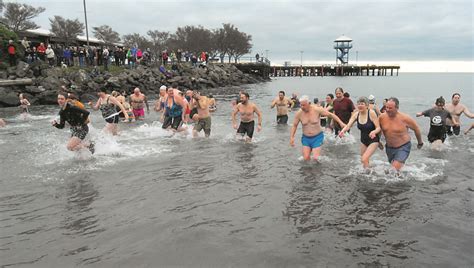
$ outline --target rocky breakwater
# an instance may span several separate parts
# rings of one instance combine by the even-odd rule
[[[42,105],[55,104],[58,93],[63,85],[77,95],[84,101],[96,98],[96,93],[102,86],[112,90],[132,92],[133,88],[138,87],[152,99],[158,94],[160,85],[170,85],[175,82],[183,89],[196,89],[204,92],[221,93],[226,93],[226,88],[242,85],[267,81],[267,79],[259,76],[243,73],[231,64],[210,64],[206,66],[192,67],[186,63],[175,65],[174,70],[161,71],[158,67],[139,66],[133,70],[114,67],[113,72],[102,71],[98,68],[79,69],[75,68],[51,68],[43,62],[37,62],[30,64],[21,62],[15,67],[11,67],[4,71],[0,71],[0,107],[9,107],[19,105],[18,94],[23,92],[33,105]]]

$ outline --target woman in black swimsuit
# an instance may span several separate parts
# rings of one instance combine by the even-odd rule
[[[378,134],[381,130],[378,119],[377,115],[373,109],[369,109],[369,100],[365,97],[360,97],[357,102],[357,106],[358,112],[353,113],[347,125],[340,131],[339,136],[342,137],[345,132],[349,130],[357,120],[357,126],[361,132],[360,136],[361,146],[361,161],[364,168],[369,168],[369,160],[377,148],[379,143],[379,138]]]

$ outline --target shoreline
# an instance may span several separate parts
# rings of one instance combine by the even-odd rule
[[[271,81],[256,75],[244,73],[231,64],[213,63],[193,67],[188,63],[175,64],[172,69],[155,66],[146,66],[142,65],[132,69],[122,67],[110,66],[110,71],[105,71],[101,68],[66,68],[50,67],[44,62],[37,62],[29,64],[20,61],[16,67],[11,67],[4,71],[0,71],[0,80],[9,80],[21,83],[20,79],[26,80],[32,79],[20,85],[0,86],[0,107],[14,107],[19,105],[18,94],[23,93],[33,106],[56,104],[57,93],[62,90],[62,86],[68,87],[68,92],[74,93],[83,101],[88,101],[96,99],[96,94],[100,88],[106,87],[109,91],[116,90],[121,92],[125,91],[130,94],[136,86],[151,100],[158,95],[160,86],[175,83],[183,90],[190,89],[198,90],[206,94],[235,93],[232,87],[237,87],[246,84],[253,84]]]

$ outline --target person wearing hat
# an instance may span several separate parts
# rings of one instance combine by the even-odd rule
[[[416,116],[419,117],[421,116],[430,117],[430,127],[428,135],[428,139],[434,149],[439,149],[439,146],[445,141],[446,137],[446,132],[447,124],[446,119],[450,119],[454,126],[459,126],[459,122],[451,116],[451,115],[448,111],[444,109],[445,101],[442,96],[437,98],[435,102],[435,107],[422,112],[417,113]]]
[[[167,97],[167,87],[164,85],[162,85],[159,90],[159,97],[156,101],[154,106],[154,110],[157,112],[161,112],[160,121],[163,122],[164,116],[164,111],[165,101]]]
[[[374,96],[375,95],[369,95],[368,100],[369,106],[369,110],[374,110],[377,116],[381,115],[380,114],[380,111],[377,109],[376,100]]]
[[[50,44],[49,43],[45,52],[46,53],[46,57],[48,61],[50,67],[54,66],[55,53]]]

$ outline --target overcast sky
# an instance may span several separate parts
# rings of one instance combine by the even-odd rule
[[[334,40],[343,34],[353,39],[353,48],[350,54],[350,63],[355,63],[357,53],[359,62],[374,61],[473,61],[474,47],[473,5],[471,0],[455,0],[443,1],[411,0],[398,1],[388,0],[358,1],[256,1],[237,0],[231,1],[174,1],[86,0],[89,29],[89,33],[93,27],[107,24],[122,35],[135,32],[145,34],[149,29],[173,32],[178,26],[191,25],[201,25],[207,28],[218,28],[224,23],[232,23],[242,31],[252,35],[252,56],[256,53],[265,54],[266,49],[270,59],[275,62],[291,61],[298,64],[302,53],[304,62],[325,61],[335,61]],[[19,1],[5,0],[5,2],[16,2],[45,7],[46,11],[33,20],[43,28],[50,29],[48,18],[58,14],[66,18],[84,20],[83,0],[23,0]]]

